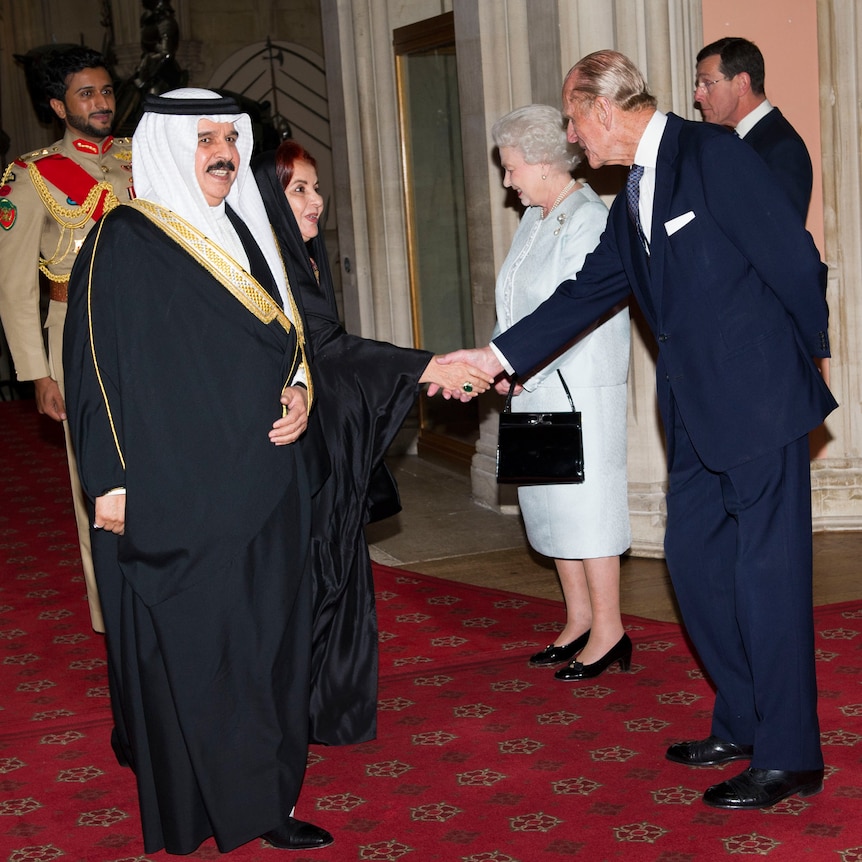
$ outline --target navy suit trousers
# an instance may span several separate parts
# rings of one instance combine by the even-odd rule
[[[817,717],[813,627],[810,468],[807,436],[720,474],[709,470],[702,464],[674,405],[672,449],[667,500],[666,559],[687,631],[716,690],[711,733],[726,740],[755,747],[752,766],[765,769],[812,770],[823,766]]]

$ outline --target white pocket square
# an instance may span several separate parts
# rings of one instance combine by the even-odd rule
[[[683,227],[696,217],[694,211],[689,211],[668,221],[664,225],[668,236],[672,235]]]

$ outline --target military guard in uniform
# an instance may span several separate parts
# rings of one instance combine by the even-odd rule
[[[92,624],[97,631],[104,631],[90,552],[89,519],[66,424],[62,346],[69,275],[81,243],[103,213],[132,196],[131,141],[111,137],[115,106],[113,82],[103,55],[82,46],[49,54],[44,61],[44,91],[54,112],[67,127],[63,138],[51,146],[18,158],[7,167],[0,181],[0,315],[19,381],[33,380],[38,411],[64,424],[72,490]],[[40,270],[50,284],[50,301],[44,327],[47,331],[47,353],[45,345],[40,302]]]

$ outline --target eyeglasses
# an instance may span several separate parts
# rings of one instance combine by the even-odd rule
[[[706,91],[709,95],[713,86],[721,81],[731,80],[725,77],[713,80],[706,80],[695,82],[693,91],[696,95],[701,90]]]

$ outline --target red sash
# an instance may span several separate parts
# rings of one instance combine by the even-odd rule
[[[66,195],[68,199],[80,206],[84,201],[91,190],[98,182],[73,160],[61,154],[53,154],[39,159],[32,164],[44,178]],[[91,216],[96,222],[102,215],[108,190],[103,190],[96,207]]]

